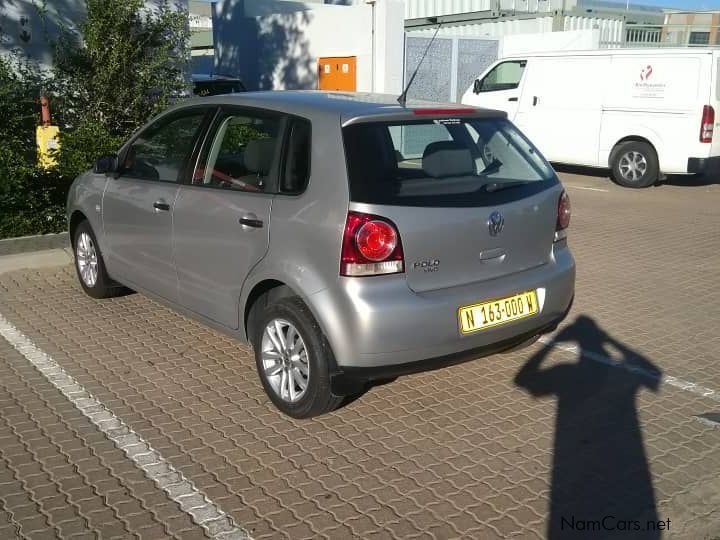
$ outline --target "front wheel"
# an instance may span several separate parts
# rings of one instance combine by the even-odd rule
[[[90,296],[97,299],[108,298],[122,294],[123,288],[111,280],[107,273],[104,261],[95,235],[88,221],[82,221],[74,232],[73,244],[75,260],[75,265],[79,281],[84,291]]]
[[[252,340],[259,377],[268,396],[279,410],[293,418],[309,418],[332,411],[340,405],[343,398],[332,394],[330,387],[330,368],[334,363],[330,346],[307,306],[297,297],[285,297],[272,304],[255,306],[257,310]]]
[[[636,188],[643,188],[651,186],[659,180],[659,166],[657,154],[650,144],[639,141],[630,141],[617,145],[611,154],[610,163],[613,179],[616,183],[625,187]]]

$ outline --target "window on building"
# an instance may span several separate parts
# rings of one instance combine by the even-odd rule
[[[690,32],[689,41],[689,45],[709,45],[710,32]]]

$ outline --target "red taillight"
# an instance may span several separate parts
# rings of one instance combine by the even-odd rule
[[[372,215],[349,211],[344,232],[342,247],[340,276],[369,276],[387,274],[400,273],[404,271],[404,259],[400,237],[395,225],[387,219]]]
[[[711,143],[713,138],[715,118],[714,108],[708,104],[703,107],[700,135],[699,139],[701,143]]]
[[[563,191],[558,201],[556,231],[556,241],[565,237],[564,231],[569,227],[571,216],[571,209],[570,200],[567,192]],[[563,234],[557,234],[561,232]]]

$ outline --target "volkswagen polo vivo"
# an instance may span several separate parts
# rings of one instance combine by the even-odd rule
[[[338,408],[345,396],[360,394],[371,383],[519,347],[554,329],[567,313],[574,296],[575,265],[565,237],[570,217],[569,200],[552,168],[503,113],[453,105],[398,104],[391,96],[310,92],[264,92],[196,99],[172,108],[141,129],[116,154],[99,159],[94,170],[77,178],[68,195],[68,220],[81,288],[94,298],[105,298],[132,288],[253,345],[259,377],[270,399],[284,413],[301,419]]]

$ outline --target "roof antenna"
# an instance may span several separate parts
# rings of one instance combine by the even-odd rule
[[[406,87],[397,100],[401,106],[405,107],[407,99],[407,94],[412,84],[417,73],[436,37],[443,23],[438,21],[438,17],[427,17],[426,20],[431,24],[438,24],[438,25],[434,34],[427,46]]]

